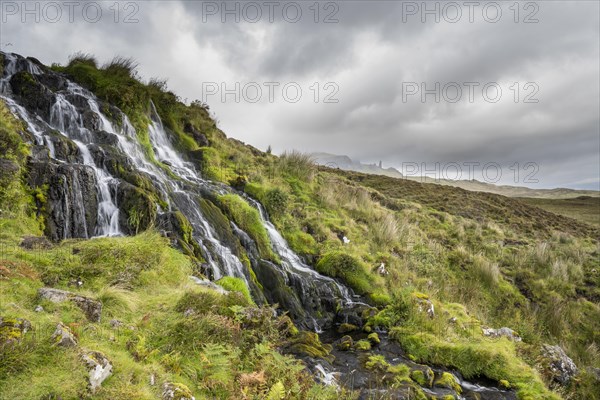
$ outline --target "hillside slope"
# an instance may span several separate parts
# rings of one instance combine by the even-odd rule
[[[445,398],[463,395],[484,399],[519,399],[599,398],[600,266],[597,229],[502,196],[316,167],[308,155],[292,152],[276,157],[224,136],[211,117],[209,107],[196,101],[187,107],[160,81],[140,82],[130,60],[118,59],[100,68],[93,57],[78,55],[67,65],[49,68],[32,59],[0,53],[0,135],[1,145],[0,238],[0,339],[0,397],[5,398],[257,398]],[[100,385],[86,383],[90,365],[104,371],[109,359],[112,371]],[[341,367],[350,364],[360,377]],[[556,368],[556,355],[567,367]],[[67,290],[66,295],[49,289]]]

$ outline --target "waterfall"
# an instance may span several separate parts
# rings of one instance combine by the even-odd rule
[[[119,209],[116,203],[116,192],[115,188],[118,184],[118,180],[113,177],[104,169],[98,167],[90,153],[88,145],[93,143],[93,134],[84,124],[82,115],[73,104],[68,101],[63,94],[56,94],[56,101],[51,108],[49,125],[72,140],[78,147],[84,164],[92,168],[96,176],[97,188],[99,202],[98,206],[97,225],[93,236],[117,236],[122,235],[119,225]],[[67,93],[77,95],[83,95],[84,90],[75,84],[68,83]]]
[[[45,120],[38,115],[31,114],[23,104],[19,104],[11,92],[10,77],[19,71],[26,71],[32,74],[54,74],[50,71],[43,71],[31,61],[7,54],[4,74],[0,83],[1,94],[13,112],[26,122],[38,145],[47,147],[54,162],[68,166],[69,160],[59,154],[52,137],[54,130],[70,140],[79,151],[79,163],[93,171],[97,202],[97,214],[94,227],[83,224],[86,214],[83,204],[83,190],[79,182],[63,188],[63,193],[70,193],[63,207],[66,215],[61,228],[62,238],[122,235],[117,201],[120,182],[103,164],[104,145],[99,135],[115,137],[110,143],[135,170],[149,178],[166,205],[166,209],[159,209],[160,214],[178,210],[186,217],[192,227],[192,236],[198,245],[215,279],[225,276],[234,276],[242,279],[251,287],[249,269],[228,246],[221,242],[214,228],[201,211],[199,200],[204,193],[226,193],[235,191],[224,185],[220,186],[204,180],[193,164],[183,159],[175,148],[154,104],[150,103],[150,119],[148,134],[155,158],[151,158],[139,142],[136,131],[125,114],[112,113],[121,123],[115,124],[105,116],[94,94],[78,85],[63,78],[60,89],[51,93],[49,109]],[[271,301],[295,307],[297,318],[304,319],[304,325],[320,332],[323,323],[330,323],[339,306],[353,306],[352,294],[347,288],[331,278],[323,276],[303,262],[269,220],[264,209],[259,203],[247,198],[251,205],[257,208],[274,250],[281,260],[280,266],[253,255],[253,268],[261,269],[259,279],[265,288],[273,277],[293,290],[283,290],[279,287],[270,287],[273,293]],[[245,247],[252,246],[250,238],[234,224],[233,230],[242,240]],[[77,182],[82,178],[75,170],[71,175]]]

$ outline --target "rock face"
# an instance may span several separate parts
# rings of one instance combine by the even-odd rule
[[[507,327],[503,327],[498,329],[490,328],[483,328],[482,331],[483,335],[494,338],[498,338],[505,337],[512,341],[516,342],[520,342],[522,340],[520,336],[513,330]]]
[[[112,369],[113,367],[109,360],[100,352],[84,350],[82,354],[82,358],[89,370],[89,382],[92,393],[95,393],[97,389],[101,386],[102,382],[112,374]]]
[[[48,300],[55,303],[60,303],[66,301],[70,301],[76,304],[84,313],[90,322],[100,322],[102,307],[102,303],[98,301],[70,292],[62,290],[50,288],[42,288],[37,291],[40,298]]]
[[[195,400],[195,398],[190,391],[185,385],[176,383],[166,382],[163,386],[162,400]]]
[[[557,345],[555,346],[544,344],[542,348],[544,360],[543,361],[547,370],[554,381],[562,385],[566,385],[578,373],[578,369],[572,359],[568,357],[562,348]]]
[[[69,328],[62,323],[59,323],[56,328],[56,329],[51,338],[54,346],[65,347],[77,347],[77,340]]]
[[[44,198],[45,204],[39,204],[45,211],[46,229],[45,233],[51,240],[56,241],[71,237],[82,237],[87,238],[94,235],[97,222],[98,208],[95,173],[91,167],[79,164],[57,164],[45,162],[32,162],[30,164],[29,185],[35,188],[48,188]]]

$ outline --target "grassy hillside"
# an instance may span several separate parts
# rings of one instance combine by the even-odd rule
[[[519,200],[531,205],[538,207],[556,214],[565,216],[594,226],[600,228],[600,198],[584,196],[568,199],[546,199],[520,198]]]
[[[77,57],[66,67],[54,67],[126,112],[139,130],[139,141],[147,144],[148,103],[152,100],[181,151],[201,169],[204,177],[227,183],[260,201],[292,248],[323,273],[343,281],[378,309],[361,329],[369,331],[376,327],[388,330],[414,360],[456,368],[466,377],[484,376],[515,388],[520,399],[600,399],[593,368],[600,368],[600,264],[596,228],[504,196],[316,167],[309,156],[292,151],[277,158],[225,136],[211,119],[208,107],[197,102],[187,107],[158,80],[145,84],[136,79],[132,65],[122,61],[99,68],[91,57]],[[115,364],[114,373],[93,398],[156,398],[164,381],[183,384],[199,398],[342,398],[346,395],[313,383],[297,361],[276,351],[298,335],[285,317],[273,317],[269,308],[257,308],[242,294],[221,295],[190,283],[186,276],[194,272],[194,259],[179,253],[151,229],[131,238],[67,241],[34,251],[20,248],[23,236],[41,234],[35,207],[43,206],[43,196],[24,186],[20,174],[26,173],[22,155],[27,151],[19,132],[23,129],[2,107],[2,140],[11,144],[2,158],[15,160],[19,173],[9,175],[0,199],[2,262],[0,316],[29,319],[39,332],[48,332],[61,321],[80,331],[80,345],[105,353]],[[85,393],[84,372],[76,352],[49,345],[47,333],[41,333],[37,342],[2,347],[4,360],[0,374],[0,398],[48,398],[61,381],[70,382],[60,394],[67,399]],[[88,321],[72,303],[50,304],[37,300],[36,290],[44,285],[65,288],[103,301],[105,316],[100,323]],[[246,208],[239,197],[229,195],[215,201],[225,214],[249,232],[266,258],[274,259],[254,211]],[[567,385],[557,385],[540,349],[544,343],[560,345],[579,367],[580,374]],[[521,342],[484,337],[482,327],[511,327],[522,338]],[[328,348],[310,340],[311,355],[327,355]],[[435,316],[422,312],[423,303],[435,305]],[[118,336],[113,330],[111,318],[121,321]],[[42,314],[33,311],[37,304],[44,306]],[[23,376],[39,377],[32,385]],[[388,275],[377,272],[383,262]],[[240,282],[228,283],[229,288],[239,287]]]

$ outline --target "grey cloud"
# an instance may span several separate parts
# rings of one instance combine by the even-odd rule
[[[276,12],[276,23],[221,23],[216,15],[203,22],[201,1],[153,1],[139,3],[138,24],[116,24],[107,19],[97,23],[20,24],[13,21],[0,25],[0,42],[15,43],[9,51],[34,56],[47,63],[65,62],[69,54],[79,50],[96,54],[102,62],[120,54],[138,59],[143,77],[157,76],[169,79],[169,87],[184,98],[200,98],[203,82],[267,81],[298,82],[304,89],[303,101],[289,105],[279,98],[274,104],[222,103],[215,97],[210,104],[228,134],[264,149],[269,143],[277,150],[291,149],[342,153],[364,160],[383,160],[390,165],[406,160],[430,162],[493,161],[503,163],[534,161],[540,163],[541,187],[570,184],[598,189],[600,132],[599,3],[586,1],[562,2],[539,2],[538,24],[514,24],[508,2],[503,3],[503,19],[494,25],[476,16],[476,22],[442,23],[420,23],[416,16],[403,23],[401,1],[361,1],[339,2],[338,24],[314,23],[308,8],[314,2],[300,2],[305,13],[298,23],[285,22]],[[539,104],[511,104],[503,101],[492,105],[477,100],[473,105],[463,100],[456,104],[414,101],[402,102],[402,82],[426,82],[430,88],[435,82],[502,82],[505,97],[512,95],[506,87],[512,81],[539,83]],[[339,84],[338,104],[313,103],[308,87],[316,81],[321,84],[330,81]],[[114,2],[102,2],[106,9]]]

